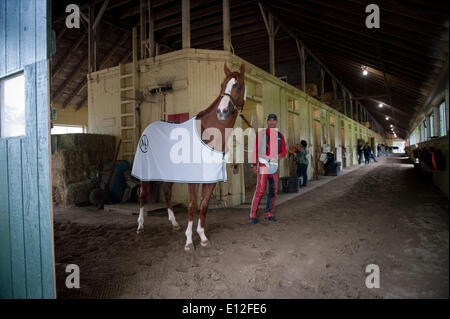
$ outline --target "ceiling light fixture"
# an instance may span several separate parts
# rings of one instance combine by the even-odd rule
[[[389,120],[389,117],[386,116],[386,120]]]
[[[368,71],[366,66],[361,66],[363,76],[367,76],[368,75]]]
[[[383,104],[381,103],[378,105],[381,109],[383,106]]]

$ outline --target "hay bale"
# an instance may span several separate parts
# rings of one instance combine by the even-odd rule
[[[89,194],[95,185],[97,172],[98,158],[102,143],[104,147],[103,162],[113,160],[115,148],[115,136],[96,134],[62,134],[62,135],[52,135],[52,167],[53,199],[55,203],[66,206],[71,206],[89,203]]]

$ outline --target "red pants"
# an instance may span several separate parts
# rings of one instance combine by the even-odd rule
[[[273,208],[275,201],[278,189],[279,177],[279,170],[274,174],[261,174],[258,166],[257,175],[257,184],[255,192],[252,201],[251,212],[250,217],[255,219],[257,215],[257,211],[261,198],[265,191],[267,180],[269,180],[269,189],[267,203],[265,213],[265,217],[273,217]]]

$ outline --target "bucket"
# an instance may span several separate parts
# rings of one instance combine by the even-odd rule
[[[299,178],[297,177],[283,177],[281,178],[280,178],[282,186],[282,188],[284,193],[295,193],[299,192]]]

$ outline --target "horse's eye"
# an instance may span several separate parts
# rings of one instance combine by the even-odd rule
[[[240,89],[241,91],[242,86],[240,83],[238,86],[239,91]]]

